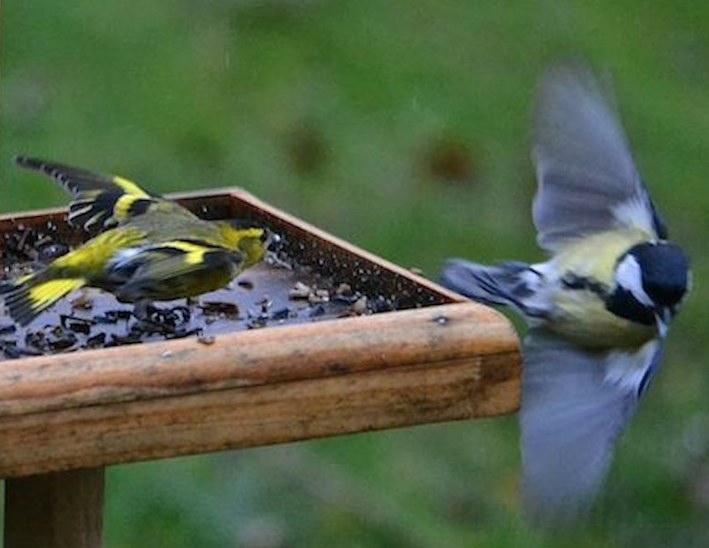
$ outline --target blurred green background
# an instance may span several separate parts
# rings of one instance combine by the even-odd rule
[[[2,4],[2,124],[0,210],[9,212],[66,203],[66,198],[50,182],[16,171],[11,160],[19,152],[128,176],[162,192],[238,185],[301,217],[404,266],[417,266],[433,277],[446,256],[458,255],[482,260],[539,259],[528,209],[535,186],[527,148],[528,107],[536,77],[546,64],[562,55],[581,54],[614,73],[621,108],[638,163],[675,236],[693,256],[695,291],[674,326],[663,370],[621,443],[597,520],[567,537],[544,537],[527,529],[518,516],[517,487],[519,464],[516,417],[432,426],[112,468],[108,474],[106,546],[242,547],[328,546],[349,547],[566,546],[709,546],[709,376],[706,367],[709,294],[704,283],[709,269],[709,4],[644,2],[537,2],[256,0],[147,0],[140,2],[25,0]]]

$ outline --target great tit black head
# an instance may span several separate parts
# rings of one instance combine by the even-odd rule
[[[616,286],[609,296],[607,303],[608,310],[621,317],[640,323],[649,325],[656,324],[661,335],[666,331],[667,325],[676,312],[690,285],[689,260],[680,247],[673,243],[665,241],[652,241],[638,244],[630,248],[618,261],[615,272]]]

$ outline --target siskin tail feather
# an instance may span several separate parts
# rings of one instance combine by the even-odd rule
[[[47,270],[24,276],[14,281],[0,285],[0,293],[4,293],[4,302],[6,311],[14,321],[23,326],[28,325],[35,317],[72,291],[83,286],[86,282],[81,278],[53,278],[50,271]]]

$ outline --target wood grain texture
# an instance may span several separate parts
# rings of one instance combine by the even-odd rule
[[[519,365],[516,354],[499,354],[490,356],[367,371],[323,378],[196,393],[189,395],[6,417],[0,421],[0,476],[11,476],[208,452],[240,447],[256,446],[416,424],[491,416],[516,410],[519,399]]]
[[[5,494],[5,519],[4,548],[99,548],[102,544],[104,477],[103,467],[17,478],[6,479]]]
[[[468,302],[308,325],[266,329],[225,335],[209,346],[190,339],[32,359],[0,364],[0,476],[5,477],[276,443],[383,428],[494,415],[516,411],[519,400],[519,358],[516,340],[507,321],[496,313]]]
[[[193,338],[0,362],[0,417],[197,393],[240,387],[322,378],[373,370],[516,352],[516,338],[507,320],[493,310],[471,303],[459,303],[316,323],[263,329],[220,335],[211,346],[202,344]]]

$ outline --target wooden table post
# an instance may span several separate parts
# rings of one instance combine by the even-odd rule
[[[104,467],[97,467],[6,479],[5,489],[5,519],[4,548],[99,548],[102,544],[104,481]]]
[[[287,255],[298,263],[374,297],[396,298],[398,311],[218,334],[211,342],[190,338],[0,361],[0,478],[6,478],[5,548],[95,548],[102,544],[104,466],[437,422],[487,417],[515,412],[519,405],[521,359],[518,340],[511,324],[501,314],[456,295],[400,267],[361,250],[264,203],[243,191],[233,190],[193,199],[196,210],[209,206],[227,218],[246,218],[285,237]],[[18,225],[41,227],[50,221],[69,236],[65,210],[0,217],[0,233],[15,230]]]

